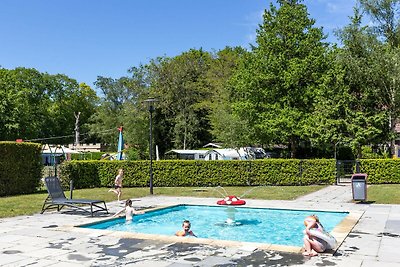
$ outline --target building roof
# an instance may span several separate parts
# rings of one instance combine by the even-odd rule
[[[203,146],[204,148],[209,147],[221,148],[222,147],[222,143],[209,143]]]
[[[171,150],[165,153],[166,154],[172,153],[183,154],[206,154],[208,150],[177,150],[173,149],[175,150]]]

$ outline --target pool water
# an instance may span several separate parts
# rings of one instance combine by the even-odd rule
[[[332,212],[305,210],[294,210],[259,208],[252,208],[225,206],[180,205],[158,210],[146,212],[145,214],[135,215],[133,221],[127,223],[124,218],[120,218],[83,226],[82,227],[88,228],[152,234],[169,235],[174,235],[176,231],[181,230],[183,220],[190,220],[191,224],[191,229],[198,237],[222,240],[229,240],[247,242],[267,243],[274,244],[296,246],[302,246],[303,233],[304,227],[303,220],[309,215],[314,214],[318,216],[325,229],[329,232],[347,216],[348,212]]]

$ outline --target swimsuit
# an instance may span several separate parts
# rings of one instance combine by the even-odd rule
[[[317,237],[313,237],[313,240],[317,242],[318,243],[321,250],[321,251],[325,251],[327,247],[327,245],[326,241],[322,239]]]
[[[183,230],[181,230],[177,232],[176,235],[179,236],[194,236],[193,232],[191,230],[187,232]]]
[[[327,247],[327,242],[324,240],[318,237],[314,236],[312,236],[312,239],[318,243],[321,250],[321,251],[325,251]],[[316,222],[316,230],[321,231],[319,232],[323,232],[324,231],[322,225],[320,223]]]

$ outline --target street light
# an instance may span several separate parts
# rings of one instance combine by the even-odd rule
[[[146,102],[150,116],[149,121],[149,146],[150,164],[150,179],[149,183],[150,189],[150,194],[153,194],[153,175],[152,158],[153,160],[152,153],[152,116],[155,109],[154,108],[154,103],[158,101],[154,98],[150,98],[144,101],[145,102]]]

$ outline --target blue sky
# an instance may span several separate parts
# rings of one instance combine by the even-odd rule
[[[21,66],[52,74],[61,73],[92,86],[98,76],[117,78],[127,75],[127,69],[138,65],[158,56],[175,56],[192,48],[209,51],[222,49],[226,46],[242,46],[248,48],[250,43],[254,44],[256,30],[262,21],[262,12],[269,7],[270,0],[99,0],[0,0],[0,66],[9,69]],[[356,0],[305,0],[311,17],[316,19],[316,25],[324,27],[324,32],[329,35],[328,41],[337,42],[332,31],[348,24]]]

